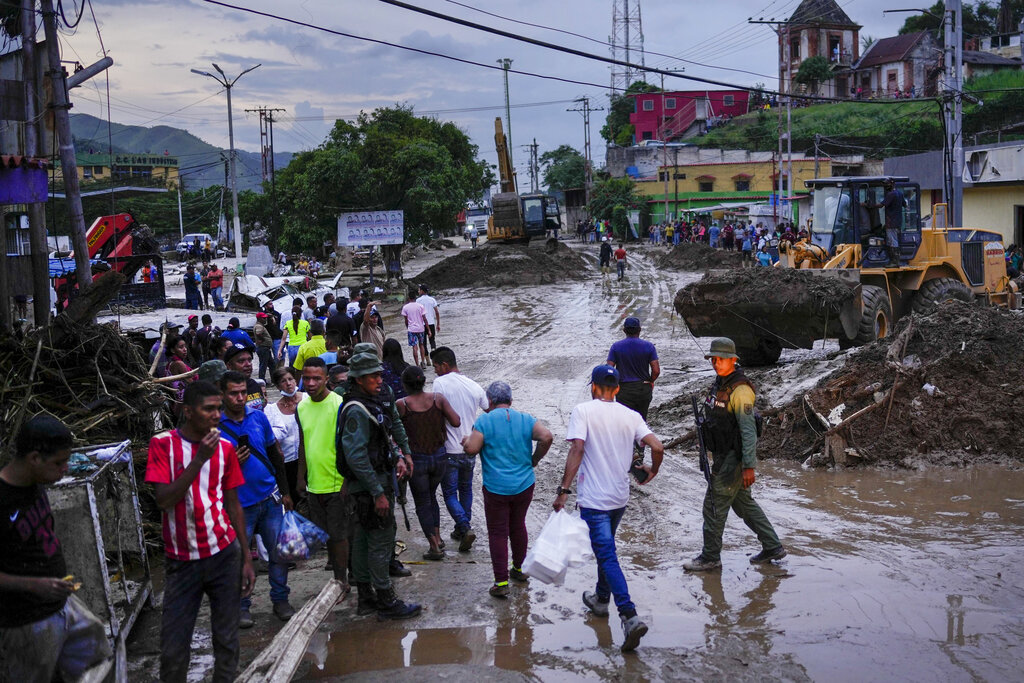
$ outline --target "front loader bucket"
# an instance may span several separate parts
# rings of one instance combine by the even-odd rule
[[[812,348],[814,341],[824,338],[852,339],[856,335],[861,313],[860,274],[858,269],[799,269],[757,267],[743,270],[713,270],[706,273],[704,278],[679,290],[674,301],[675,308],[695,336],[710,337],[719,336],[728,337],[736,343],[742,363],[747,349],[747,364],[769,364],[777,360],[781,348]]]

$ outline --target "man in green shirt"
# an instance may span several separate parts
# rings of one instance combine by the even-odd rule
[[[312,358],[318,357],[322,354],[326,352],[325,325],[323,320],[315,319],[310,322],[310,340],[302,344],[298,350],[294,365],[297,371],[301,372],[304,368],[304,364]]]
[[[310,399],[299,402],[296,411],[296,417],[299,427],[298,472],[296,489],[300,496],[308,492],[311,520],[327,532],[329,562],[333,565],[334,578],[348,585],[347,571],[349,552],[349,538],[351,531],[351,511],[342,492],[344,479],[337,469],[337,452],[336,439],[338,420],[343,398],[327,389],[327,370],[325,362],[316,356],[305,361],[301,378]]]
[[[405,458],[395,458],[391,446],[392,412],[383,405],[380,388],[383,383],[381,363],[375,354],[365,352],[354,355],[349,362],[350,387],[345,396],[341,416],[340,446],[349,476],[345,489],[354,502],[355,529],[352,546],[352,571],[359,594],[357,613],[365,614],[375,607],[381,619],[402,619],[417,616],[421,610],[420,605],[401,601],[396,597],[389,573],[395,537],[394,507],[396,478],[403,478],[406,474]]]

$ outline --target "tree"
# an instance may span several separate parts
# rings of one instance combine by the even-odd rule
[[[637,192],[635,183],[628,177],[608,178],[602,179],[595,183],[591,193],[591,199],[587,212],[593,217],[600,220],[611,220],[616,206],[621,206],[627,209],[634,209],[646,210],[647,205],[646,198]]]
[[[769,98],[765,91],[767,86],[762,82],[757,82],[750,91],[749,103],[748,110],[760,110],[769,100]]]
[[[583,187],[586,175],[584,156],[574,148],[568,145],[561,145],[557,149],[546,152],[540,156],[540,163],[544,168],[543,181],[550,191],[563,191],[570,189]]]
[[[984,0],[973,4],[964,1],[961,11],[964,37],[990,35],[996,32],[996,26],[1000,9]],[[903,34],[925,30],[931,31],[940,44],[944,44],[944,34],[942,24],[945,7],[943,0],[939,0],[928,9],[928,13],[913,14],[907,18],[898,33]],[[1024,10],[1024,2],[1013,0],[1008,13],[1018,22]]]
[[[876,41],[878,40],[872,36],[868,35],[863,35],[865,36],[861,36],[861,48],[862,46],[861,54],[865,54]]]
[[[281,235],[284,244],[293,249],[314,249],[336,235],[338,215],[349,211],[404,210],[406,242],[428,241],[432,232],[449,235],[455,228],[455,216],[470,200],[480,200],[483,189],[496,182],[491,167],[476,158],[478,149],[455,124],[415,115],[411,107],[397,106],[361,113],[355,122],[338,120],[325,142],[316,149],[298,154],[286,168],[277,173],[277,188]]]
[[[818,86],[820,82],[828,80],[832,78],[832,72],[831,67],[828,61],[824,56],[816,55],[803,60],[795,77],[796,82],[806,85],[812,94],[817,94]]]
[[[625,93],[611,96],[610,101],[609,112],[606,118],[606,122],[601,131],[601,135],[607,142],[623,146],[631,145],[634,128],[629,122],[629,117],[635,110],[635,100],[628,95],[653,92],[661,92],[660,88],[649,84],[643,81],[636,81],[628,87]]]

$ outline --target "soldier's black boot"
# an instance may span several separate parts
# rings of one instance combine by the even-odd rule
[[[422,609],[420,605],[415,603],[406,603],[398,599],[393,587],[386,590],[381,590],[377,591],[378,606],[378,618],[382,620],[388,619],[395,620],[411,618],[419,615]]]
[[[375,591],[370,583],[356,583],[358,595],[357,615],[361,616],[373,613],[378,610],[380,604]]]

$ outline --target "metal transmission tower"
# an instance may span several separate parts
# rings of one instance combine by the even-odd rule
[[[566,110],[581,112],[584,120],[584,147],[585,169],[585,202],[589,204],[593,178],[592,177],[591,140],[590,129],[590,112],[595,111],[603,111],[602,107],[592,108],[588,97],[582,97],[574,100],[579,106]]]
[[[643,49],[644,45],[640,0],[613,0],[613,25],[610,40],[612,58],[645,66]],[[642,76],[640,70],[613,64],[611,70],[611,94],[623,91]]]
[[[263,182],[272,181],[275,175],[274,158],[273,131],[274,113],[287,111],[285,109],[277,108],[259,107],[255,109],[245,109],[245,113],[258,113],[260,120],[261,154],[262,178]]]

